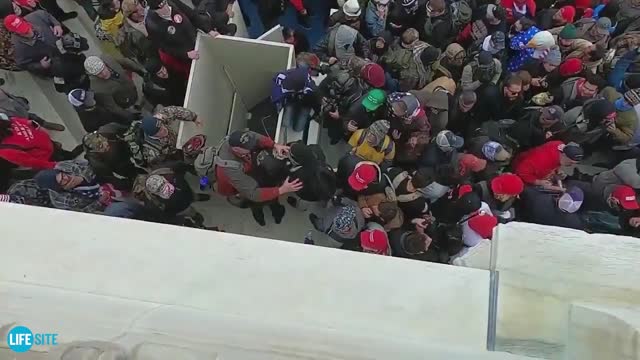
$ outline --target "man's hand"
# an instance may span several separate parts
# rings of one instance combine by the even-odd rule
[[[548,131],[546,132],[545,133],[545,139],[547,140],[553,137],[553,133],[549,131]]]
[[[357,125],[355,121],[352,120],[348,122],[347,126],[347,130],[350,132],[354,132],[358,130],[358,129]]]
[[[557,177],[563,180],[567,178],[568,175],[563,171],[562,170],[558,170],[556,173]]]
[[[220,35],[220,33],[214,30],[213,30],[208,33],[210,36],[215,38],[216,37]]]
[[[631,217],[628,222],[630,226],[635,228],[640,227],[640,217]]]
[[[562,192],[566,191],[566,190],[563,186],[554,185],[551,181],[547,180],[536,180],[535,185],[539,186],[546,190],[551,191],[558,192]]]
[[[63,34],[63,30],[61,26],[54,26],[53,28],[52,26],[52,31],[56,37],[61,37]]]
[[[395,128],[392,132],[392,137],[396,140],[400,139],[401,135],[402,135],[401,132],[396,129]]]
[[[363,208],[361,209],[365,218],[370,218],[373,214],[373,213],[372,209],[367,207],[368,208]]]
[[[606,126],[606,130],[609,132],[613,132],[617,129],[616,128],[615,122],[611,122]]]
[[[40,65],[45,69],[46,69],[50,68],[51,64],[51,60],[49,57],[45,56],[40,61]]]
[[[412,219],[411,222],[416,225],[416,230],[420,231],[424,231],[428,226],[429,224],[427,220],[423,218],[415,218],[417,219]]]
[[[203,125],[203,121],[198,115],[194,121],[195,125],[198,127],[202,127]]]
[[[195,60],[199,59],[199,52],[195,49],[188,52],[187,53],[188,58],[191,59]]]
[[[303,8],[304,9],[300,10],[300,14],[304,16],[308,15],[308,13],[307,9]]]
[[[338,59],[334,57],[330,57],[328,61],[329,64],[331,65],[335,64],[338,60]]]
[[[375,205],[377,206],[371,206],[371,208],[374,214],[375,215],[379,217],[380,215],[379,206]]]
[[[276,151],[277,155],[284,158],[284,157],[288,156],[290,151],[290,147],[286,145],[278,144],[274,144],[274,150]]]
[[[531,81],[531,85],[535,87],[541,87],[541,78],[532,78]]]
[[[290,181],[290,180],[289,176],[287,178],[278,190],[280,195],[300,191],[303,187],[303,183],[299,180],[301,179],[295,179],[294,181]]]
[[[340,118],[340,114],[338,110],[336,110],[332,112],[328,112],[328,114],[332,119],[336,120]]]
[[[393,28],[398,29],[402,28],[402,25],[398,25],[394,23],[389,23]]]

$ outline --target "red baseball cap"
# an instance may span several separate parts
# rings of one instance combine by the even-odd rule
[[[495,194],[514,196],[521,194],[524,189],[524,184],[522,179],[518,176],[514,174],[510,173],[505,173],[498,176],[491,180],[490,184],[492,192]]]
[[[492,239],[493,229],[497,226],[498,222],[496,217],[488,213],[481,213],[469,219],[468,224],[470,228],[484,239]]]
[[[356,167],[352,174],[348,177],[348,182],[352,189],[356,191],[360,191],[366,188],[371,183],[375,181],[378,177],[378,170],[376,166],[371,164],[364,163]]]
[[[365,230],[360,233],[360,242],[361,246],[364,251],[381,255],[390,255],[389,247],[389,243],[386,232],[382,230],[376,229],[370,230]]]
[[[361,75],[364,80],[372,86],[376,88],[382,88],[385,84],[385,74],[383,68],[379,64],[375,63],[371,63],[364,66],[361,71]]]
[[[634,189],[628,186],[624,185],[620,185],[615,187],[614,191],[612,192],[611,196],[619,201],[621,207],[626,210],[635,210],[640,209],[640,205],[638,203]]]
[[[32,25],[21,17],[14,14],[11,14],[4,18],[4,24],[7,30],[13,33],[20,35],[25,35],[29,33],[32,29]]]

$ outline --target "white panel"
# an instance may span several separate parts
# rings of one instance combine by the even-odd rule
[[[241,98],[236,92],[233,96],[233,101],[231,117],[231,121],[229,125],[229,133],[234,132],[232,131],[243,129],[248,127],[248,121],[247,116],[249,113]]]
[[[522,223],[511,223],[499,226],[493,241],[492,267],[499,272],[497,335],[499,339],[513,339],[556,344],[560,348],[565,347],[570,303],[580,300],[602,303],[620,302],[640,305],[640,267],[640,242],[634,238],[600,234],[590,234],[575,230]]]
[[[567,359],[594,360],[607,360],[611,359],[622,360],[640,360],[640,348],[638,344],[640,337],[640,308],[626,308],[613,305],[578,303],[571,306],[568,344],[567,345]]]
[[[196,48],[200,53],[200,58],[196,61],[192,61],[190,74],[184,106],[200,115],[204,123],[203,128],[199,128],[192,123],[181,122],[177,143],[179,148],[191,137],[196,134],[202,133],[208,136],[211,142],[216,143],[227,134],[232,109],[234,89],[223,69],[221,64],[216,60],[216,56],[212,44],[216,39],[198,34]]]
[[[190,307],[216,314],[264,323],[301,326],[319,331],[337,331],[355,334],[373,334],[377,337],[401,338],[411,342],[431,341],[438,344],[480,350],[485,348],[487,327],[489,275],[487,271],[427,263],[265,239],[85,214],[10,204],[0,204],[0,219],[16,225],[4,228],[3,250],[0,254],[0,274],[7,281],[141,301]],[[38,227],[24,225],[26,219],[38,219]]]
[[[251,109],[270,95],[272,80],[276,73],[288,69],[293,48],[291,45],[257,40],[245,39],[223,36],[219,36],[212,43],[215,59],[227,69],[236,88],[247,107]]]
[[[283,29],[281,25],[277,25],[267,31],[259,37],[258,36],[257,40],[272,41],[270,42],[284,43],[284,39],[282,35],[282,29]]]

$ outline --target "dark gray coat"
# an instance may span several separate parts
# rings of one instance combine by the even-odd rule
[[[61,24],[50,14],[42,10],[37,10],[25,16],[24,19],[31,23],[34,29],[39,35],[34,39],[28,39],[12,33],[11,39],[15,50],[14,53],[16,64],[20,67],[31,72],[41,75],[49,75],[49,69],[43,68],[39,61],[46,57],[52,58],[61,55],[56,43],[57,39],[52,30],[52,27],[57,26]]]

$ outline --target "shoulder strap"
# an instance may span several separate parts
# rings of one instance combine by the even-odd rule
[[[329,35],[328,48],[328,55],[331,57],[335,56],[335,47],[337,31],[330,31]]]
[[[393,143],[388,136],[385,136],[382,147],[384,151],[385,156],[386,155],[390,154],[393,149]]]
[[[362,130],[364,131],[361,131],[360,135],[357,141],[356,148],[362,145],[364,142],[366,138],[366,131]]]

